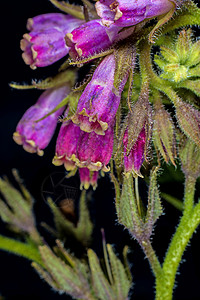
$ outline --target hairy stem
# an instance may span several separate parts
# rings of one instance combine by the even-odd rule
[[[184,252],[191,238],[197,227],[200,223],[200,202],[194,208],[194,202],[195,180],[190,177],[186,178],[185,191],[183,216],[182,216],[179,224],[170,244],[163,264],[162,271],[162,276],[156,278],[156,300],[164,299],[167,300],[171,300],[173,295],[173,291],[175,280],[176,274]]]
[[[195,189],[196,179],[193,177],[188,175],[186,178],[185,182],[184,205],[184,210],[183,214],[185,215],[189,215],[191,212],[194,206],[194,199]]]
[[[186,176],[183,211],[183,215],[180,220],[180,222],[169,246],[162,268],[159,265],[159,263],[150,243],[146,242],[140,243],[152,267],[156,280],[156,300],[172,300],[173,292],[176,274],[184,252],[189,241],[200,222],[200,202],[194,208],[194,200],[195,184],[196,180],[190,176]],[[145,77],[150,81],[149,83],[150,87],[155,88],[168,96],[175,105],[180,99],[169,83],[165,80],[159,78],[152,68],[151,58],[150,54],[151,48],[147,41],[143,40],[139,45],[140,51],[140,70],[143,81],[144,81]]]
[[[143,240],[142,242],[141,240],[140,246],[142,247],[143,251],[145,254],[148,260],[154,274],[154,275],[156,278],[161,276],[162,269],[159,261],[152,246],[150,241],[149,240],[147,241]]]

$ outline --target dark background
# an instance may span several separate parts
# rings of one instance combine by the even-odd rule
[[[28,188],[36,200],[35,211],[38,222],[50,220],[51,216],[49,209],[41,195],[42,184],[48,176],[54,172],[64,172],[63,167],[54,167],[51,163],[55,148],[56,134],[46,151],[43,157],[27,153],[19,146],[13,142],[12,135],[20,118],[28,107],[34,104],[41,92],[34,90],[19,91],[9,88],[8,83],[13,82],[30,84],[32,78],[40,79],[53,74],[60,64],[59,62],[52,66],[34,71],[24,64],[19,46],[19,42],[22,36],[26,31],[26,21],[28,17],[32,17],[39,14],[59,11],[47,0],[24,0],[1,3],[2,19],[3,23],[1,27],[1,85],[3,89],[1,93],[0,126],[0,139],[1,143],[0,154],[0,175],[6,175],[11,179],[11,168],[18,169]],[[117,225],[114,204],[114,191],[108,176],[100,179],[98,188],[93,195],[91,214],[96,226],[93,247],[98,254],[102,255],[100,228],[105,228],[107,242],[114,244],[117,252],[121,253],[124,244],[128,244],[131,249],[129,256],[134,282],[133,299],[153,299],[154,285],[154,280],[147,261],[136,242],[130,239],[129,235],[121,226]],[[68,297],[53,292],[49,286],[41,280],[26,260],[0,251],[1,276],[0,285],[0,294],[7,299],[68,299]],[[179,270],[181,274],[177,276],[177,287],[174,298],[178,300],[200,299],[200,234],[199,229],[193,239],[184,256],[184,261],[181,265]],[[180,216],[179,212],[164,201],[163,205],[165,213],[158,222],[153,239],[153,244],[161,261],[163,257]],[[172,176],[170,182],[161,185],[163,191],[171,190],[175,196],[182,197],[183,193],[183,187],[181,183],[174,183]],[[146,184],[140,180],[140,191],[145,197],[147,192]],[[2,233],[9,234],[1,223]]]

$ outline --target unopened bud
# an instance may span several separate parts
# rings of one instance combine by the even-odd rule
[[[170,114],[165,110],[163,105],[160,102],[155,104],[154,108],[155,108],[154,116],[153,135],[153,142],[156,149],[162,155],[164,159],[167,164],[170,160],[174,166],[175,165],[174,158],[175,160],[176,154],[176,141],[174,127],[173,123],[170,117]]]
[[[190,176],[196,179],[200,176],[200,149],[193,141],[189,139],[185,136],[182,136],[181,140],[179,144],[179,154],[183,171],[186,177]]]
[[[175,104],[176,112],[176,116],[179,124],[183,132],[194,142],[199,146],[200,146],[200,112],[191,105],[185,102],[184,102],[180,99],[179,99],[173,104]]]

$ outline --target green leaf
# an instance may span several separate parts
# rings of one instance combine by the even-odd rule
[[[23,198],[20,192],[16,189],[7,181],[0,178],[0,191],[6,200],[6,201],[8,204],[12,209],[14,213],[19,213],[19,215],[28,214],[30,214],[30,208],[32,208],[32,206],[30,207],[29,203]],[[19,209],[20,207],[20,211]]]
[[[196,80],[186,80],[182,82],[177,85],[178,88],[183,88],[191,90],[192,92],[198,96],[200,96],[200,79]],[[199,75],[200,77],[200,72]]]
[[[40,246],[39,248],[40,250],[41,256],[44,262],[46,270],[50,273],[51,276],[57,284],[59,288],[59,290],[64,291],[69,294],[76,298],[81,298],[85,300],[84,295],[90,292],[90,288],[88,283],[86,279],[82,276],[78,269],[74,270],[69,266],[65,264],[62,260],[53,253],[49,247],[45,246]]]
[[[36,228],[35,223],[34,216],[32,210],[33,202],[31,196],[26,189],[21,187],[23,195],[16,189],[6,180],[0,179],[0,193],[4,196],[5,202],[0,198],[0,216],[4,222],[8,223],[8,224],[12,230],[17,231],[23,234],[28,233],[33,241],[38,244],[40,244],[41,240]]]
[[[42,279],[44,279],[54,290],[59,291],[59,287],[57,283],[54,280],[50,274],[44,270],[41,266],[34,262],[31,264],[34,269],[35,269]]]
[[[118,259],[113,250],[111,246],[112,245],[107,244],[107,248],[109,256],[112,273],[114,281],[113,286],[117,296],[116,299],[120,300],[125,299],[127,299],[129,291],[131,287],[132,283],[129,279],[126,272],[124,267],[120,260]]]
[[[165,193],[161,193],[161,197],[165,200],[171,204],[176,208],[181,211],[183,211],[183,202],[180,200],[171,195]]]
[[[0,235],[0,250],[2,250],[7,251],[11,253],[25,258],[35,262],[42,266],[44,266],[40,254],[38,250],[35,246],[18,241],[10,238],[6,237]]]
[[[105,276],[102,270],[100,265],[99,260],[95,253],[92,249],[88,249],[88,254],[89,264],[91,272],[92,278],[92,285],[95,292],[95,294],[97,297],[97,299],[104,300],[115,300],[116,298],[113,290]]]

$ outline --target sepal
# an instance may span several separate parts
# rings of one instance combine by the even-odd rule
[[[45,268],[46,269],[42,269],[35,263],[31,265],[39,272],[41,277],[45,280],[55,289],[61,293],[66,293],[70,295],[74,298],[88,299],[85,297],[91,294],[91,288],[89,284],[87,275],[88,269],[87,265],[79,260],[78,260],[71,256],[72,261],[74,266],[69,265],[69,263],[65,263],[60,257],[55,255],[54,253],[48,246],[44,245],[39,247],[40,252]]]
[[[196,179],[200,176],[200,149],[193,141],[182,134],[180,139],[179,146],[179,158],[180,156],[182,170],[186,177],[190,176]]]
[[[84,14],[82,9],[81,6],[77,5],[69,4],[68,2],[62,1],[62,2],[55,0],[50,0],[50,2],[56,6],[56,7],[62,11],[75,17],[79,19],[84,20]]]
[[[110,276],[106,277],[105,273],[103,271],[98,258],[95,252],[91,249],[88,250],[88,254],[89,264],[91,272],[91,277],[96,298],[102,300],[108,299],[112,300],[119,299],[124,300],[128,299],[128,294],[132,284],[129,276],[126,269],[114,252],[111,245],[107,244],[105,247],[106,255],[104,252],[105,263],[108,269],[107,272]]]
[[[164,109],[164,107],[161,102],[157,100],[157,101],[154,106],[154,113],[153,120],[154,118],[153,131],[153,142],[156,149],[161,154],[167,164],[170,160],[174,166],[175,165],[176,151],[176,140],[174,124],[173,123],[169,113]]]
[[[162,214],[162,207],[158,188],[157,184],[157,180],[158,166],[151,172],[150,181],[148,195],[148,202],[146,212],[137,193],[134,188],[133,182],[133,178],[132,174],[125,175],[122,186],[121,192],[119,183],[113,174],[110,174],[115,187],[116,197],[116,209],[119,223],[120,223],[126,227],[131,235],[140,242],[144,240],[147,242],[152,234],[154,225],[157,220]]]
[[[150,177],[150,181],[148,195],[148,199],[147,210],[145,218],[145,229],[144,233],[147,239],[149,239],[152,234],[153,230],[153,227],[155,223],[162,214],[163,212],[163,210],[161,202],[160,195],[157,183],[157,179],[159,168],[157,167],[151,171]]]
[[[200,147],[200,112],[191,105],[190,104],[183,101],[179,98],[174,104],[175,104],[176,112],[176,117],[181,128],[184,133],[194,142]]]
[[[93,225],[91,221],[90,216],[89,210],[87,206],[86,191],[82,191],[80,198],[78,212],[79,216],[78,220],[76,224],[67,219],[61,211],[56,205],[49,197],[48,202],[54,216],[54,220],[57,231],[57,236],[58,238],[62,238],[66,236],[66,234],[73,237],[81,244],[86,247],[90,245],[91,241],[91,237],[93,230]]]
[[[32,84],[28,85],[24,84],[23,85],[15,83],[11,83],[10,85],[12,88],[19,89],[35,89],[33,88],[44,90],[52,88],[57,88],[66,84],[67,85],[74,86],[77,75],[76,77],[76,71],[67,69],[69,70],[66,70],[59,73],[53,77],[49,77],[43,80],[39,81],[32,80]]]
[[[133,183],[133,179],[132,174],[128,174],[127,176],[124,176],[124,179],[121,194],[117,200],[116,198],[116,207],[118,218],[119,223],[123,224],[130,232],[131,234],[132,235],[136,238],[142,235],[143,231],[143,222],[142,217],[139,213],[138,205],[137,200],[135,194]]]
[[[8,224],[11,229],[22,234],[26,236],[28,234],[33,241],[38,244],[41,244],[40,236],[37,230],[33,213],[33,199],[32,197],[22,183],[18,175],[16,170],[13,170],[13,173],[17,182],[19,183],[20,191],[13,187],[10,182],[6,179],[0,179],[0,191],[3,196],[5,200],[0,199],[0,216],[3,221]]]

